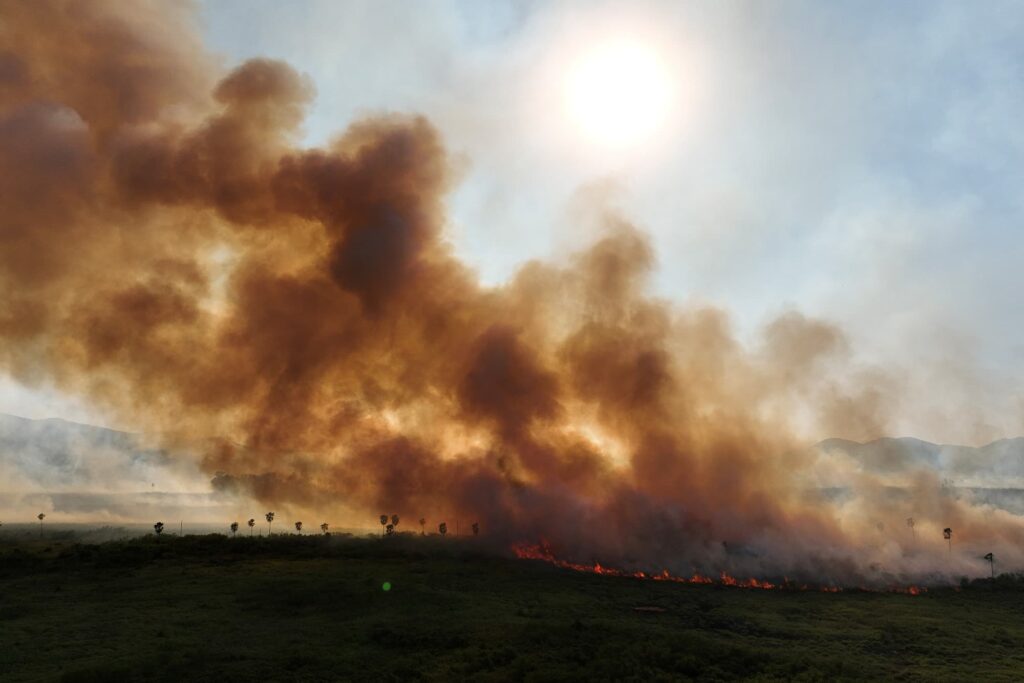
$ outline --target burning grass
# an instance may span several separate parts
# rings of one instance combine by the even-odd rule
[[[777,582],[754,578],[736,578],[723,571],[716,579],[696,572],[689,576],[683,576],[672,574],[666,569],[656,573],[651,573],[638,570],[630,571],[604,566],[597,562],[593,564],[583,564],[566,561],[558,558],[548,543],[542,541],[538,544],[518,544],[511,548],[517,558],[521,559],[542,561],[564,569],[607,576],[626,577],[643,580],[664,581],[687,584],[716,585],[739,588],[767,590],[812,591],[828,593],[838,593],[848,589],[841,586],[792,582],[785,578]],[[864,592],[881,592],[900,593],[915,596],[928,592],[926,587],[913,585],[901,586],[894,585],[882,590],[857,586],[856,590]]]
[[[21,541],[0,535],[0,679],[7,681],[53,680],[492,680],[1015,680],[1024,666],[1024,582],[1009,576],[967,584],[962,591],[936,588],[917,598],[849,590],[827,595],[817,590],[740,590],[716,581],[627,580],[617,571],[564,571],[555,564],[486,555],[472,539],[287,536],[230,539],[222,536],[150,537],[91,545],[57,537]]]

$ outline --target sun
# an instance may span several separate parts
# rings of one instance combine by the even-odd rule
[[[614,148],[626,147],[650,138],[663,124],[668,112],[673,86],[672,80],[664,64],[653,50],[641,44],[625,42],[605,45],[583,55],[568,71],[564,87],[565,107],[570,120],[591,143]]]

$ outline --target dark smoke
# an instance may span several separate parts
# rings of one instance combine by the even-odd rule
[[[655,257],[646,238],[622,218],[610,213],[594,245],[563,264],[528,263],[505,287],[482,288],[445,242],[444,196],[451,182],[450,164],[436,130],[424,118],[392,116],[358,121],[325,149],[303,149],[298,144],[304,111],[315,95],[310,81],[282,62],[258,59],[223,74],[197,42],[188,10],[174,3],[0,1],[0,368],[24,382],[53,381],[174,445],[195,447],[216,488],[295,508],[479,521],[489,538],[505,541],[548,539],[571,559],[611,558],[634,565],[690,572],[776,573],[855,580],[880,560],[891,572],[921,572],[929,563],[907,558],[902,545],[875,533],[872,498],[842,510],[808,494],[814,457],[801,448],[792,408],[812,404],[811,420],[835,436],[879,436],[888,406],[884,392],[835,379],[848,351],[843,333],[828,324],[788,313],[767,326],[762,347],[748,351],[733,337],[726,313],[712,308],[681,310],[644,293]],[[937,499],[925,481],[918,492],[937,520],[958,524],[963,538],[1023,540],[1016,517],[984,525],[962,506]],[[906,503],[891,505],[887,519],[907,517]],[[856,482],[870,498],[873,482]]]

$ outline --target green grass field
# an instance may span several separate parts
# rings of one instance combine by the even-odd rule
[[[583,574],[535,562],[486,556],[470,542],[429,538],[364,539],[286,536],[256,539],[210,536],[147,538],[81,546],[68,539],[0,540],[0,679],[5,681],[296,680],[727,680],[1024,680],[1024,588],[1008,576],[999,586],[978,582],[961,591],[936,590],[919,597],[892,594],[767,591],[669,583]]]

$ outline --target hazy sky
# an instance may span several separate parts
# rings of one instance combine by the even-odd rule
[[[489,284],[503,283],[526,259],[560,257],[586,241],[587,208],[597,203],[614,207],[652,236],[659,257],[655,292],[684,304],[707,302],[727,308],[744,339],[773,316],[793,308],[842,326],[864,373],[880,368],[903,388],[893,429],[935,440],[976,442],[1024,432],[1024,309],[1016,302],[1024,284],[1024,42],[1024,6],[1018,3],[754,2],[302,2],[218,0],[200,5],[199,22],[208,45],[230,67],[253,55],[282,58],[309,75],[319,92],[305,126],[308,145],[322,144],[364,113],[421,111],[440,128],[461,174],[449,200],[450,238],[459,254]],[[621,40],[642,43],[657,57],[672,87],[666,118],[653,134],[631,146],[594,145],[567,114],[563,96],[566,74],[581,57]],[[0,411],[35,417],[54,415],[103,421],[81,402],[44,388],[29,390],[4,379],[0,384]]]

